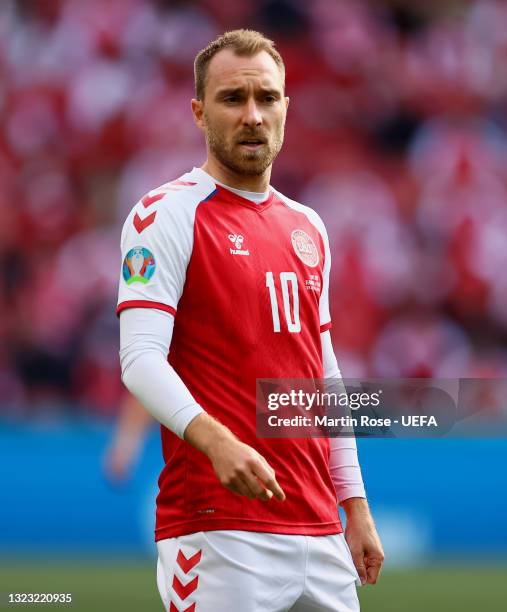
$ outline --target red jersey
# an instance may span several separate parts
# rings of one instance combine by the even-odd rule
[[[323,223],[315,212],[271,189],[268,198],[258,205],[217,184],[204,171],[194,168],[190,173],[149,193],[134,207],[125,224],[122,236],[122,258],[129,263],[122,279],[141,278],[143,282],[120,281],[118,312],[131,307],[159,308],[175,315],[175,325],[168,359],[199,404],[247,444],[255,448],[275,470],[277,480],[286,494],[286,502],[252,500],[232,493],[220,484],[207,457],[162,425],[162,445],[165,464],[158,483],[156,540],[204,530],[242,530],[288,534],[323,535],[341,532],[336,496],[329,470],[329,442],[326,438],[290,439],[261,439],[256,436],[256,378],[323,378],[321,332],[330,327],[328,288],[330,260],[328,241]],[[143,270],[137,270],[136,253],[142,253]]]

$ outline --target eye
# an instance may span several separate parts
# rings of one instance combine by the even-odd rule
[[[265,101],[268,103],[274,103],[276,100],[275,96],[271,95],[268,95],[265,97]]]
[[[229,103],[234,103],[238,102],[238,96],[234,95],[230,95],[224,98],[224,102]]]

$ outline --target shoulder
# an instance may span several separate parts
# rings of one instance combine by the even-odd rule
[[[318,213],[313,209],[311,207],[296,201],[286,196],[273,188],[273,190],[278,199],[290,209],[305,216],[310,223],[315,227],[323,237],[327,240],[327,234],[324,223]]]
[[[124,224],[124,232],[131,228],[138,233],[142,233],[146,229],[150,228],[150,231],[164,231],[171,228],[175,229],[192,228],[196,210],[199,204],[211,196],[216,191],[216,185],[206,174],[195,167],[193,170],[179,177],[151,190],[140,198],[133,207]]]

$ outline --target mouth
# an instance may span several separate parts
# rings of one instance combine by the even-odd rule
[[[251,138],[253,139],[244,139],[239,141],[238,144],[243,147],[247,148],[249,150],[257,150],[266,144],[265,140],[258,138],[260,139]]]

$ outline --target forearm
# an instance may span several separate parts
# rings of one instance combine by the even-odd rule
[[[123,312],[120,318],[120,332],[121,344],[120,355],[122,370],[122,379],[125,385],[154,418],[182,438],[187,426],[195,417],[204,412],[179,376],[166,360],[172,334],[173,316],[163,312],[146,309],[131,309]]]
[[[168,313],[151,309],[130,309],[123,312],[120,317],[120,324],[122,380],[129,390],[154,418],[187,442],[209,456],[229,442],[238,442],[229,429],[207,414],[195,400],[185,384],[166,359],[172,337],[173,317]]]
[[[329,469],[335,488],[339,505],[344,505],[345,501],[351,498],[357,499],[366,497],[364,485],[358,459],[355,438],[347,437],[329,438],[330,450]]]
[[[366,517],[371,518],[371,514],[368,502],[366,498],[362,497],[350,497],[342,502],[341,504],[345,512],[348,519],[352,517]]]
[[[184,439],[190,444],[208,456],[212,456],[215,449],[220,447],[232,441],[236,442],[238,440],[230,430],[208,414],[203,412],[192,420],[188,425],[184,434]]]
[[[356,442],[353,432],[348,436],[343,435],[329,439],[330,449],[329,468],[339,503],[343,505],[344,501],[351,498],[365,498],[366,495],[358,459]],[[324,377],[329,380],[339,381],[339,392],[346,390],[341,380],[341,375],[334,352],[329,331],[321,333],[324,371]]]
[[[130,367],[125,370],[122,376],[122,380],[131,393],[137,398],[156,420],[182,438],[187,426],[196,416],[204,411],[196,402],[184,384],[171,366],[156,353],[145,353],[134,360]]]
[[[188,426],[185,432],[185,440],[202,452],[210,459],[216,474],[221,484],[235,493],[243,495],[252,499],[256,498],[266,501],[270,500],[273,496],[280,501],[285,500],[285,494],[276,480],[274,471],[262,456],[253,448],[239,441],[230,430],[208,414],[204,413],[195,418]]]

